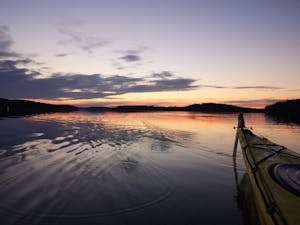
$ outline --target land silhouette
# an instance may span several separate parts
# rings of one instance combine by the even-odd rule
[[[81,110],[95,112],[106,112],[110,111],[115,112],[144,112],[167,111],[183,111],[217,113],[233,113],[244,112],[253,113],[258,112],[265,113],[279,122],[293,122],[300,123],[300,99],[281,101],[267,106],[263,109],[241,107],[227,104],[208,103],[198,104],[194,104],[182,107],[166,107],[158,106],[136,105],[129,105],[113,107],[85,107],[85,108],[68,105],[56,105],[37,102],[24,100],[13,100],[0,98],[0,116],[4,117],[15,116],[21,116],[34,114],[58,112],[72,112]]]
[[[0,116],[20,116],[27,115],[44,113],[57,112],[67,112],[76,111],[80,108],[74,106],[66,105],[56,105],[37,102],[24,100],[12,100],[0,98]]]

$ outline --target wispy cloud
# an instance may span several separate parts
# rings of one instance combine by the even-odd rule
[[[12,46],[14,42],[12,38],[9,33],[9,27],[4,25],[0,25],[0,58],[9,57],[17,57],[20,55],[11,50],[11,46]]]
[[[10,98],[35,98],[54,99],[65,98],[74,99],[97,98],[105,98],[127,93],[155,92],[168,91],[183,91],[196,88],[197,86],[193,84],[196,80],[177,77],[169,72],[156,73],[142,78],[125,76],[120,75],[104,76],[100,74],[83,74],[51,73],[44,77],[42,68],[45,66],[30,59],[24,58],[10,50],[13,40],[8,34],[9,29],[5,26],[1,26],[0,46],[3,57],[0,61],[0,96]],[[72,30],[62,29],[61,31],[69,35],[73,42],[80,44],[81,48],[88,51],[96,42],[89,42],[91,39],[81,35],[82,33],[73,32]],[[145,49],[141,47],[123,52],[129,54],[139,54]],[[65,57],[68,53],[62,53],[55,55],[58,57]],[[39,69],[32,69],[31,64],[41,67]],[[91,45],[85,48],[84,44]],[[9,57],[13,55],[19,57]]]
[[[0,96],[10,98],[33,98],[55,99],[64,98],[75,99],[98,98],[108,98],[127,93],[159,92],[174,91],[186,91],[198,88],[233,89],[269,89],[271,90],[282,89],[282,87],[260,85],[262,86],[223,86],[206,84],[196,85],[196,79],[183,78],[176,76],[171,71],[165,71],[150,74],[144,77],[137,77],[117,75],[105,76],[101,74],[78,74],[58,73],[54,74],[48,71],[46,77],[43,71],[47,69],[43,63],[38,63],[31,59],[26,58],[12,50],[13,40],[9,33],[9,28],[6,26],[0,26]],[[70,42],[85,51],[89,52],[96,47],[105,45],[101,40],[91,38],[83,33],[75,31],[68,27],[63,27],[60,31],[69,37],[68,43]],[[146,47],[139,47],[131,49],[117,52],[121,55],[116,62],[120,69],[124,66],[119,62],[121,61],[130,65],[140,63],[143,59],[142,54]],[[56,55],[56,57],[65,57],[70,54],[62,52]],[[39,69],[33,69],[32,65],[39,66]],[[81,26],[81,22],[75,23],[75,25]]]
[[[61,24],[57,26],[57,30],[67,38],[58,41],[57,43],[64,46],[67,45],[71,45],[84,51],[91,53],[96,49],[102,47],[107,46],[110,42],[109,40],[91,35],[89,35],[84,32],[78,30],[78,28],[82,28],[85,22],[76,20],[70,23],[62,24]]]
[[[200,85],[200,87],[209,88],[222,89],[229,88],[229,87],[214,85]]]
[[[141,59],[142,58],[138,55],[131,54],[127,54],[119,58],[127,62],[131,62],[140,61]]]
[[[5,66],[7,67],[12,66],[10,67],[14,67],[17,65],[28,65],[41,67],[45,64],[32,59],[33,58],[37,56],[37,54],[32,54],[34,53],[28,54],[21,54],[16,52],[12,49],[14,42],[13,38],[10,34],[10,29],[8,26],[4,25],[0,25],[0,60],[6,60]],[[1,66],[5,65],[0,61]]]
[[[223,89],[256,89],[269,90],[273,90],[284,89],[283,87],[273,86],[265,86],[261,85],[257,86],[253,85],[255,86],[227,86],[211,85],[200,85],[200,87],[206,88]]]
[[[153,73],[151,76],[154,78],[168,78],[174,76],[171,72],[167,71],[164,71],[160,73]]]
[[[117,51],[121,53],[121,56],[119,58],[126,62],[134,62],[141,61],[142,59],[141,54],[148,48],[144,46],[138,46],[138,47],[131,49],[129,49],[125,51]]]
[[[70,55],[70,53],[59,53],[54,56],[58,57],[66,57]]]
[[[120,55],[117,59],[113,59],[112,61],[112,65],[118,70],[123,70],[129,67],[131,68],[134,67],[140,66],[144,64],[144,58],[142,57],[142,53],[148,48],[144,46],[137,46],[137,47],[125,50],[126,51],[122,50],[115,51]]]
[[[274,90],[279,89],[283,89],[282,87],[274,86],[234,86],[236,87],[232,87],[232,89],[269,89]]]

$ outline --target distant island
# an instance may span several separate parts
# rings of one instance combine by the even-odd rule
[[[0,117],[15,116],[20,116],[27,115],[44,113],[61,112],[88,111],[95,112],[105,112],[109,111],[116,112],[144,112],[167,111],[183,111],[215,113],[233,113],[244,112],[253,113],[258,112],[265,113],[272,117],[280,122],[295,122],[300,123],[300,99],[283,101],[284,102],[278,102],[274,104],[266,106],[264,109],[248,108],[225,104],[208,103],[198,104],[194,104],[182,107],[166,107],[158,106],[136,105],[128,106],[106,107],[90,107],[82,108],[69,105],[56,105],[43,103],[24,100],[12,100],[0,98]]]
[[[0,116],[20,116],[27,115],[44,113],[57,112],[67,112],[76,111],[80,108],[74,106],[66,105],[56,105],[43,103],[24,100],[12,100],[0,98]]]
[[[265,113],[272,117],[279,122],[294,122],[300,124],[300,99],[296,99],[294,100],[289,100],[281,102],[278,102],[274,104],[266,106],[264,110]]]

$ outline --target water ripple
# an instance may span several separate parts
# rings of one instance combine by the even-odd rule
[[[0,195],[1,201],[1,209],[15,215],[21,215],[73,217],[100,216],[118,214],[141,209],[158,203],[168,197],[170,193],[170,188],[163,178],[147,165],[140,161],[133,152],[128,154],[128,150],[145,148],[145,144],[139,143],[139,139],[151,138],[152,142],[175,142],[163,133],[158,133],[142,127],[114,126],[107,126],[103,124],[94,124],[84,123],[79,125],[72,123],[55,136],[44,133],[33,133],[27,137],[35,138],[23,143],[7,147],[6,156],[1,159]]]

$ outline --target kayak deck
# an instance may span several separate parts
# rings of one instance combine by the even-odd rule
[[[300,184],[296,183],[300,180],[300,155],[292,151],[281,145],[276,144],[263,137],[260,137],[252,133],[249,129],[245,128],[245,124],[243,118],[239,118],[239,126],[237,132],[237,136],[241,145],[244,159],[248,174],[255,193],[255,199],[258,209],[260,221],[263,224],[284,224],[293,225],[300,224],[300,197],[297,193],[292,191],[280,182],[280,179],[290,179],[290,185],[295,188],[300,188]],[[291,171],[294,175],[289,175]]]

